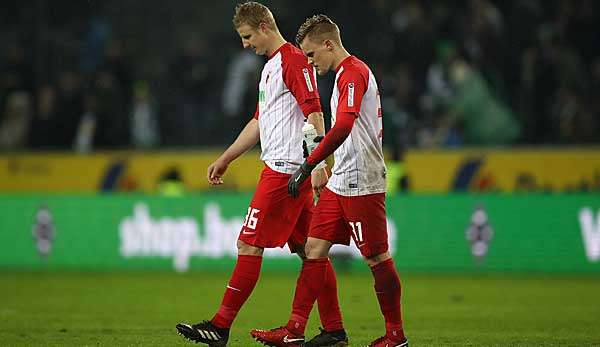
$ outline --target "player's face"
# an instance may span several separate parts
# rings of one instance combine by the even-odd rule
[[[258,55],[265,55],[267,50],[267,42],[268,38],[266,34],[259,28],[253,28],[246,24],[244,24],[237,28],[237,31],[241,39],[243,47],[246,49],[252,49]]]
[[[327,40],[320,43],[317,43],[307,38],[300,44],[302,50],[307,57],[309,64],[313,65],[316,69],[319,75],[324,75],[332,69],[333,57],[331,47],[327,44]]]

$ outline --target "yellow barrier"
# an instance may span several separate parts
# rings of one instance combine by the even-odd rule
[[[111,152],[86,155],[46,153],[5,155],[0,157],[0,191],[33,191],[37,192],[52,191],[89,192],[103,190],[154,192],[162,175],[172,169],[177,170],[187,190],[198,190],[207,189],[206,171],[208,166],[222,152],[218,151],[199,151],[195,152],[165,152],[155,153]],[[263,167],[257,150],[246,154],[231,164],[224,178],[225,183],[222,189],[230,189],[253,190]]]
[[[553,191],[576,190],[600,190],[600,149],[527,149],[485,150],[469,149],[471,150],[441,151],[409,151],[405,157],[405,168],[410,181],[411,190],[422,192],[446,192],[454,190],[497,191],[523,191],[542,190]]]
[[[406,153],[403,171],[408,177],[410,189],[416,192],[446,192],[455,190],[488,191],[550,190],[556,191],[600,189],[600,149],[481,150],[472,149],[468,150],[422,151],[414,150]],[[63,192],[132,191],[155,192],[162,176],[173,168],[178,172],[186,191],[207,190],[206,170],[209,164],[220,155],[221,150],[204,150],[206,151],[144,153],[136,152],[108,152],[86,155],[47,153],[0,155],[0,191],[25,191],[36,192],[59,191]],[[247,153],[231,164],[224,178],[225,184],[221,189],[234,189],[250,191],[254,189],[263,166],[257,150]]]

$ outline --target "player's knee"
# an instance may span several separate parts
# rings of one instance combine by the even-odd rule
[[[391,259],[391,254],[388,252],[384,252],[386,253],[383,253],[368,257],[364,257],[365,260],[369,267],[372,267],[377,265],[389,259]]]
[[[261,248],[250,245],[240,240],[237,241],[238,255],[247,255],[262,256],[263,252],[263,249]]]
[[[306,244],[305,250],[307,259],[315,259],[327,257],[331,246],[331,243],[325,240],[318,239],[314,238],[309,238]]]

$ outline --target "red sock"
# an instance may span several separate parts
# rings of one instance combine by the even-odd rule
[[[325,280],[322,284],[322,289],[317,299],[320,317],[324,329],[329,332],[333,331],[344,330],[337,292],[337,282],[335,272],[330,261],[326,261],[326,266],[327,270]]]
[[[320,258],[318,259],[308,259],[303,262],[302,269],[297,282],[292,311],[287,327],[290,332],[299,335],[303,335],[305,330],[306,324],[315,301],[319,295],[327,274],[327,268],[328,258]]]
[[[400,298],[401,300],[401,286],[399,277],[396,270],[392,258],[376,265],[371,268],[375,281],[375,289],[381,310],[386,322],[386,335],[391,339],[397,341],[401,341],[405,339],[402,323]]]
[[[213,318],[212,323],[220,328],[230,328],[234,320],[242,306],[252,292],[259,277],[262,260],[262,256],[244,255],[238,255],[237,262],[225,292],[220,308]]]

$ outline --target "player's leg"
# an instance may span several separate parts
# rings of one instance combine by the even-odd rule
[[[374,347],[379,346],[396,346],[407,347],[408,343],[404,333],[401,311],[401,283],[392,258],[388,251],[384,253],[365,258],[370,267],[374,280],[374,287],[382,314],[383,314],[386,326],[386,335],[369,345]]]
[[[226,346],[228,340],[230,328],[239,311],[252,292],[258,280],[261,266],[263,249],[248,244],[238,239],[237,245],[238,249],[238,259],[226,288],[221,304],[218,311],[210,321],[204,321],[194,324],[181,323],[177,325],[178,332],[186,338],[195,342],[205,343],[211,346]]]
[[[295,339],[297,344],[303,337],[306,324],[315,300],[323,298],[320,310],[322,321],[326,327],[334,330],[320,335],[321,343],[326,336],[330,342],[321,344],[318,339],[307,342],[304,346],[347,346],[347,338],[343,326],[337,298],[337,286],[334,272],[328,257],[328,253],[333,241],[337,241],[335,231],[344,226],[339,205],[334,195],[326,188],[321,195],[312,217],[308,240],[306,244],[306,258],[303,262],[303,266],[297,282],[291,317],[287,325],[280,328],[268,330],[253,330],[252,335],[260,341],[271,346],[291,346],[283,340]],[[346,237],[345,244],[349,243],[349,237]],[[342,333],[331,336],[331,332]],[[329,304],[324,302],[330,300]],[[329,310],[328,315],[325,310]]]
[[[219,309],[211,321],[215,325],[221,328],[230,328],[239,311],[252,292],[259,278],[262,260],[263,249],[248,244],[239,239],[237,243],[238,251],[238,258],[234,270],[228,283]]]
[[[348,338],[344,328],[337,293],[337,281],[334,270],[328,255],[333,242],[317,238],[309,237],[306,247],[307,260],[303,263],[303,267],[297,282],[296,292],[293,303],[292,313],[286,327],[295,333],[304,332],[307,320],[316,298],[323,328],[318,335],[307,341],[304,346],[309,347],[336,346],[348,346]]]
[[[319,249],[322,249],[322,253],[310,252],[311,246],[315,243],[329,243],[324,240],[309,238],[306,245],[306,254],[307,258],[303,261],[303,265],[297,282],[292,311],[288,325],[277,328],[266,330],[255,329],[251,331],[251,335],[258,341],[269,346],[305,346],[304,341],[304,332],[312,307],[322,291],[325,282],[327,282],[328,272],[327,264],[329,260],[327,256],[329,247],[320,244]],[[329,286],[329,290],[333,289]]]
[[[401,311],[401,283],[392,258],[389,252],[386,215],[385,210],[385,194],[373,194],[364,196],[342,198],[342,205],[344,209],[344,213],[352,230],[352,237],[371,270],[374,280],[374,287],[381,311],[384,317],[386,326],[386,334],[372,342],[369,346],[376,347],[393,346],[404,347],[409,346],[403,330]]]
[[[269,171],[265,170],[261,176],[258,186],[249,208],[237,242],[238,252],[238,258],[222,299],[219,309],[212,319],[196,324],[181,323],[177,325],[178,332],[188,339],[196,342],[205,343],[211,346],[225,346],[228,340],[229,330],[239,311],[252,292],[258,280],[262,263],[262,255],[264,247],[272,247],[272,242],[283,245],[285,241],[271,240],[268,229],[273,229],[272,225],[282,224],[277,220],[278,213],[269,213],[272,209],[272,204],[278,203],[278,196],[273,196],[274,187],[283,186],[284,182],[283,178]]]
[[[339,302],[337,292],[337,279],[333,268],[330,262],[327,262],[326,276],[319,295],[317,298],[317,303],[321,324],[323,328],[318,336],[318,340],[312,339],[313,344],[307,343],[308,346],[328,346],[333,343],[321,344],[315,344],[319,341],[324,343],[339,340],[340,336],[345,334],[341,312],[339,306]],[[301,240],[305,241],[308,233],[314,212],[312,196],[307,202],[298,220],[295,233],[302,235]],[[311,257],[326,257],[331,246],[327,244],[327,249],[321,249],[315,247],[316,243],[312,242],[308,245],[308,250],[312,253],[318,252],[321,254],[312,254]],[[306,249],[307,245],[304,241],[302,245],[296,244],[294,248],[302,261],[306,260]],[[324,196],[324,202],[328,198]],[[330,338],[331,333],[334,337]],[[289,247],[292,248],[291,242]]]

